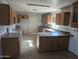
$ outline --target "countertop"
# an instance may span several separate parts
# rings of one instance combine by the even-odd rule
[[[70,34],[65,32],[61,32],[56,31],[52,32],[42,32],[36,33],[40,36],[70,36]]]
[[[6,33],[2,35],[1,38],[19,38],[19,34],[17,33]]]

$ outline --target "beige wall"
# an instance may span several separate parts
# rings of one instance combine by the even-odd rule
[[[22,14],[30,16],[29,17],[29,19],[21,19],[21,24],[20,22],[21,28],[24,32],[25,34],[33,32],[35,32],[39,29],[38,28],[41,24],[41,14],[37,13],[19,13]]]

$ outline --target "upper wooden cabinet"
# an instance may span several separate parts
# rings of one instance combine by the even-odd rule
[[[45,24],[51,24],[51,13],[46,13],[42,15],[42,23]]]
[[[0,4],[0,25],[8,25],[15,24],[17,19],[16,14],[10,7],[9,5],[5,4]]]
[[[15,11],[13,9],[12,11],[12,16],[13,24],[16,24],[17,22],[17,15]]]
[[[72,16],[71,27],[79,28],[78,27],[78,1],[72,4]]]
[[[56,15],[56,24],[59,25],[68,26],[70,21],[70,12],[63,12]]]
[[[56,14],[56,24],[59,25],[60,23],[60,13]]]
[[[23,19],[29,19],[29,16],[27,15],[17,15],[17,22],[20,23],[20,20]]]

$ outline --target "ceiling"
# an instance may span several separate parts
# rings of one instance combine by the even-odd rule
[[[51,12],[55,11],[60,10],[60,8],[64,7],[71,4],[72,2],[72,0],[0,0],[0,2],[7,4],[9,4],[15,11],[20,12],[33,12],[40,13]],[[51,7],[47,7],[37,6],[31,6],[27,5],[28,3],[32,4],[36,4],[49,6]]]

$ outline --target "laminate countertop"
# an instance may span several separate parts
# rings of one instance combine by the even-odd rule
[[[70,34],[65,32],[61,32],[56,31],[52,32],[42,32],[36,33],[40,36],[70,36]]]
[[[1,38],[19,38],[19,34],[17,33],[6,33],[2,35]]]

